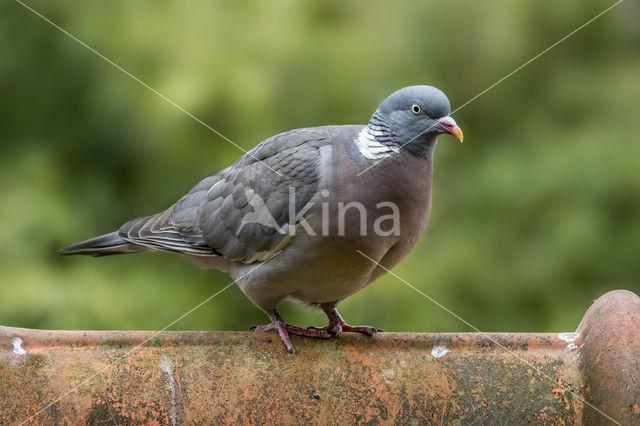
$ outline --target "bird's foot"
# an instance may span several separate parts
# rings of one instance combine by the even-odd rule
[[[384,330],[369,326],[353,326],[346,323],[335,308],[332,309],[326,309],[325,312],[329,320],[329,325],[315,330],[323,330],[338,336],[342,334],[342,332],[352,332],[365,334],[370,336],[377,337],[378,333]]]
[[[317,338],[328,338],[332,337],[335,333],[328,331],[323,328],[313,328],[315,327],[304,328],[292,325],[282,321],[282,325],[287,331],[289,333],[301,336]],[[251,331],[263,332],[278,329],[278,326],[271,323],[272,324],[260,325],[255,325],[250,328]]]
[[[351,326],[345,322],[340,323],[318,328],[312,326],[308,327],[308,330],[321,331],[327,332],[331,335],[340,336],[344,332],[352,332],[365,334],[371,336],[377,336],[378,332],[383,332],[383,330],[370,326]]]
[[[340,326],[343,332],[351,332],[360,333],[376,337],[379,333],[384,331],[375,327],[369,326],[352,326],[348,324],[344,323]]]
[[[290,353],[295,353],[296,351],[291,341],[289,333],[306,337],[321,338],[326,339],[332,337],[334,334],[322,329],[318,329],[304,328],[292,325],[285,322],[276,311],[274,315],[272,315],[272,323],[264,325],[255,325],[250,328],[250,330],[261,332],[273,330],[277,330],[282,340]]]
[[[271,324],[259,325],[252,325],[249,330],[251,331],[262,332],[270,331],[275,329],[275,327],[273,323],[269,323]]]

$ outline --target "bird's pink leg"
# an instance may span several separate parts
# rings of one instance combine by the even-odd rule
[[[290,333],[302,336],[318,338],[330,338],[333,334],[325,330],[319,329],[310,329],[299,327],[286,323],[276,309],[272,313],[268,314],[271,320],[270,324],[251,327],[251,330],[262,332],[264,331],[277,330],[282,340],[290,353],[295,353],[296,351],[291,341],[289,334]]]
[[[366,334],[370,336],[377,336],[378,332],[383,332],[383,330],[370,326],[351,326],[344,321],[335,307],[322,307],[329,320],[329,325],[320,329],[315,330],[324,330],[335,335],[339,335],[343,332],[353,332]]]

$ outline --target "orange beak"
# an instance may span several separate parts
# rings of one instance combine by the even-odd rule
[[[450,134],[457,138],[462,144],[463,141],[463,133],[459,126],[455,125],[451,131]]]

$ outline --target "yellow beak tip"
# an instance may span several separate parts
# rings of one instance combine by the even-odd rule
[[[463,133],[459,126],[455,126],[452,132],[452,135],[457,138],[460,142],[461,143],[463,143]]]

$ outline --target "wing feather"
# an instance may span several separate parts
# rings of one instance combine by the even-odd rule
[[[295,194],[296,200],[294,214],[299,213],[318,191],[321,177],[320,164],[320,148],[332,143],[332,135],[337,127],[331,128],[319,128],[299,129],[277,135],[262,142],[231,166],[197,184],[174,205],[159,214],[130,221],[120,228],[118,236],[130,242],[155,249],[207,256],[222,256],[226,261],[250,263],[264,260],[288,244],[292,237],[287,232],[290,216],[289,200],[290,188]],[[260,217],[260,212],[265,213],[265,208],[271,218]]]

